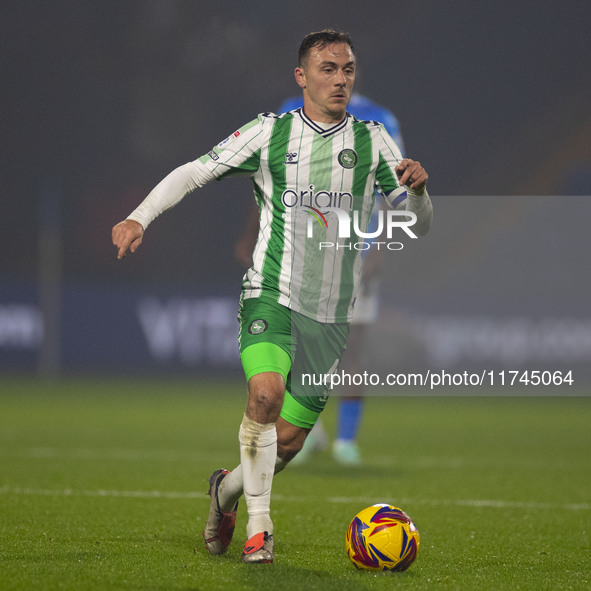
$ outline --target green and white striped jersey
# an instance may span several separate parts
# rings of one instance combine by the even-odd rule
[[[245,274],[242,286],[242,298],[268,298],[319,322],[348,322],[351,318],[361,272],[360,241],[354,231],[354,215],[360,232],[366,232],[374,203],[374,188],[387,195],[398,187],[395,166],[403,159],[397,146],[380,123],[369,121],[360,121],[349,115],[340,123],[326,129],[307,118],[301,108],[281,115],[266,113],[241,128],[199,159],[215,179],[235,174],[247,175],[253,180],[255,196],[260,209],[260,226],[251,268]],[[343,226],[350,221],[350,237],[343,237]]]

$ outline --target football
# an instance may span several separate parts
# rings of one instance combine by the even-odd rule
[[[404,571],[413,563],[417,556],[420,543],[420,536],[417,528],[411,518],[401,509],[388,504],[376,504],[362,510],[354,517],[349,526],[346,536],[346,547],[349,558],[358,569],[375,570]]]

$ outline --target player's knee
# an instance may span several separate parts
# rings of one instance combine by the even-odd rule
[[[283,393],[274,389],[263,388],[256,391],[249,396],[249,400],[254,405],[258,407],[273,409],[271,408],[281,407]]]
[[[276,421],[282,406],[284,394],[284,389],[281,384],[266,382],[255,382],[254,384],[250,384],[248,397],[247,410],[248,417],[263,423]]]

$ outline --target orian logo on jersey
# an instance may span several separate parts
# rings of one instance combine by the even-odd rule
[[[351,210],[353,205],[353,197],[350,192],[330,191],[321,190],[316,192],[314,185],[309,185],[309,190],[300,191],[299,193],[293,190],[285,190],[282,194],[282,203],[286,208],[301,207],[312,207],[318,209],[323,209],[329,207],[333,207]]]
[[[313,238],[314,220],[322,227],[328,228],[330,217],[336,216],[336,222],[338,226],[338,238],[350,238],[352,229],[355,236],[365,239],[373,239],[381,235],[385,228],[388,240],[392,238],[392,232],[394,228],[400,228],[411,238],[417,239],[416,234],[409,228],[417,222],[417,216],[412,212],[404,210],[400,211],[392,209],[378,211],[378,227],[376,231],[368,233],[360,229],[359,211],[355,211],[350,215],[354,199],[350,193],[337,191],[315,191],[314,185],[309,185],[309,190],[297,192],[290,189],[282,192],[282,204],[289,210],[303,208],[309,216],[307,227],[307,238]],[[394,193],[406,193],[406,188],[399,188]],[[353,221],[353,228],[350,227]],[[333,216],[329,216],[332,212]]]

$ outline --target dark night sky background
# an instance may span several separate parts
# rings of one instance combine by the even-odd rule
[[[231,254],[251,202],[251,187],[242,179],[212,184],[157,221],[150,229],[140,255],[116,265],[109,232],[171,168],[198,157],[259,112],[276,110],[283,98],[298,92],[292,75],[298,44],[305,33],[332,25],[350,31],[356,43],[360,76],[357,89],[394,110],[401,123],[408,156],[419,159],[431,174],[430,189],[436,208],[436,221],[448,224],[447,233],[480,234],[492,223],[500,233],[512,205],[506,196],[545,195],[586,195],[590,194],[591,141],[591,45],[587,39],[591,18],[588,1],[515,1],[475,2],[467,0],[408,2],[302,2],[280,5],[275,2],[103,1],[1,2],[2,119],[1,275],[24,281],[36,276],[39,227],[59,221],[63,234],[65,277],[71,280],[169,282],[199,287],[205,272],[213,282],[235,285],[243,273]],[[536,210],[533,225],[530,205],[508,215],[525,244],[557,215]],[[586,227],[578,214],[566,222],[576,235]],[[472,248],[468,239],[449,245],[449,253]],[[586,203],[578,200],[576,206],[586,213]]]

